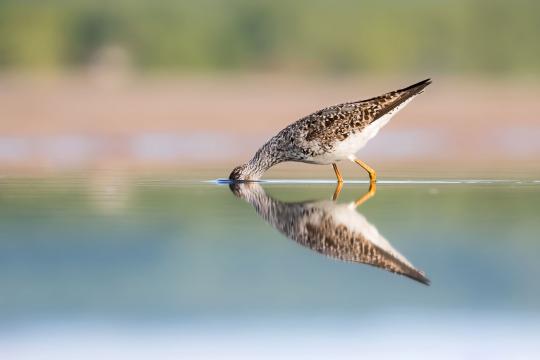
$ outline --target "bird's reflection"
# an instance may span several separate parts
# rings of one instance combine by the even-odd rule
[[[429,284],[429,279],[396,250],[392,246],[364,216],[356,211],[357,207],[375,194],[375,184],[371,185],[370,190],[356,201],[348,204],[337,203],[337,198],[341,190],[341,186],[337,187],[332,200],[311,201],[303,202],[283,202],[270,197],[258,183],[248,182],[230,184],[231,191],[238,197],[251,204],[259,215],[274,227],[289,238],[310,249],[330,257],[341,260],[367,264],[395,273],[400,274],[427,285]]]

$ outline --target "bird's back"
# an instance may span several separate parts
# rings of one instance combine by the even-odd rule
[[[371,125],[380,120],[388,119],[411,99],[423,91],[422,90],[432,82],[428,79],[411,86],[384,94],[370,99],[351,102],[335,105],[319,110],[295,122],[284,129],[271,140],[278,144],[276,148],[287,151],[290,156],[289,160],[293,160],[310,162],[309,159],[315,159],[327,153],[331,153],[340,142],[344,142],[350,137],[361,133]]]

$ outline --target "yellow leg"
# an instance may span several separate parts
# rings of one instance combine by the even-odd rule
[[[332,200],[335,201],[337,200],[341,191],[343,186],[343,182],[340,182],[338,181],[334,194]]]
[[[332,165],[336,176],[337,178],[338,183],[343,183],[343,178],[338,168],[336,163],[333,163]]]
[[[369,173],[370,181],[371,182],[375,182],[376,180],[376,174],[375,170],[368,165],[364,162],[360,160],[357,159],[353,161],[361,166],[364,169]]]
[[[359,206],[369,199],[375,195],[376,191],[376,186],[375,182],[370,182],[370,186],[368,192],[361,197],[357,200],[355,201],[354,206],[357,207]]]

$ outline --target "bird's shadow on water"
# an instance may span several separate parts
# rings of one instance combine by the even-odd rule
[[[357,209],[366,201],[374,196],[376,192],[376,183],[371,183],[368,191],[356,200],[349,203],[337,203],[343,183],[338,184],[334,193],[332,200],[324,200],[293,202],[284,202],[267,195],[260,182],[236,182],[228,181],[229,187],[233,194],[253,206],[257,214],[273,227],[290,239],[309,249],[332,258],[344,261],[366,264],[408,277],[428,286],[430,282],[423,272],[417,269],[380,234],[377,228],[366,219]]]

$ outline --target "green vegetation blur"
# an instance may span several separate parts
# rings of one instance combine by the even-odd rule
[[[371,2],[347,0],[328,1],[316,0],[287,1],[215,0],[182,1],[176,0],[131,1],[127,0],[102,1],[70,0],[32,1],[2,0],[0,4],[0,70],[69,69],[92,63],[102,50],[111,46],[122,49],[132,65],[141,70],[155,71],[164,70],[196,72],[215,71],[280,71],[338,73],[348,72],[367,73],[389,73],[427,71],[442,73],[530,74],[540,71],[540,2],[533,0],[506,1],[496,0],[469,1],[465,0],[384,0]]]

